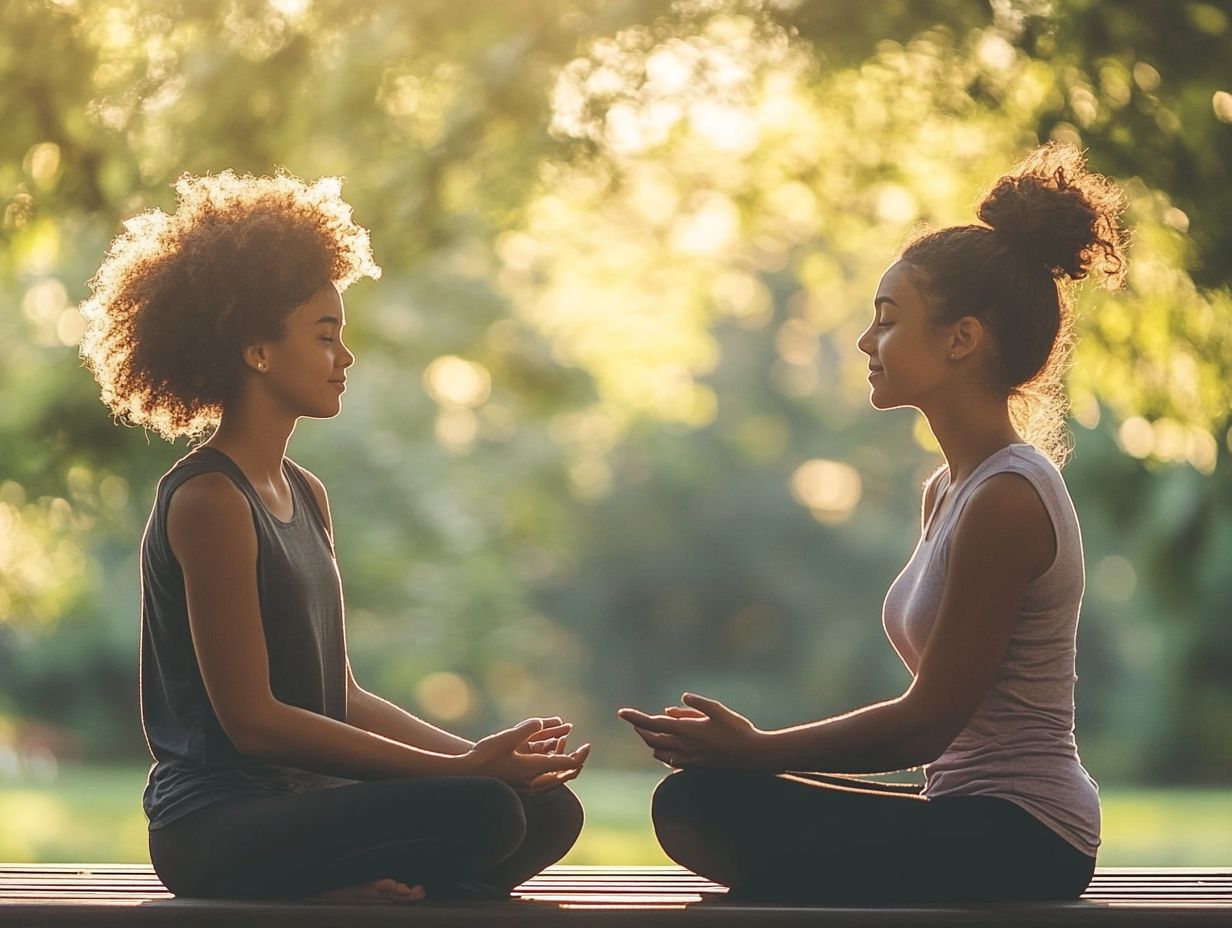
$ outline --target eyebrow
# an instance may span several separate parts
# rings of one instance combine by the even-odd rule
[[[898,304],[891,298],[887,296],[880,296],[874,299],[874,304],[875,308],[880,308],[883,303],[887,303],[897,308]]]
[[[339,326],[339,320],[336,316],[330,315],[325,315],[315,320],[314,325],[324,323]]]

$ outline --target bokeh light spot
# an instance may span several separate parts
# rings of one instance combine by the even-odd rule
[[[857,471],[849,465],[836,461],[821,459],[812,459],[798,467],[791,479],[791,491],[794,499],[809,510],[818,521],[830,523],[847,521],[862,495],[862,481]]]
[[[455,673],[447,671],[431,673],[423,678],[415,686],[415,697],[420,706],[430,715],[446,721],[453,721],[465,717],[472,707],[473,699],[470,686],[462,677]]]

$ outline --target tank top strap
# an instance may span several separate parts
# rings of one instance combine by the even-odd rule
[[[302,468],[288,458],[283,459],[283,470],[291,489],[294,509],[291,520],[284,522],[273,515],[241,469],[227,454],[208,446],[195,449],[175,464],[160,483],[160,498],[165,505],[177,489],[189,480],[207,473],[224,473],[247,499],[259,525],[265,529],[277,531],[298,523],[306,517],[333,551],[333,541],[317,498]]]
[[[284,458],[283,467],[296,499],[297,513],[301,506],[310,514],[312,522],[318,527],[327,543],[333,550],[333,540],[327,526],[324,514],[303,468],[288,458]]]
[[[226,453],[209,446],[202,446],[195,449],[174,465],[163,481],[160,496],[165,505],[170,500],[170,496],[187,481],[207,473],[222,473],[227,476],[248,502],[257,526],[262,530],[275,532],[281,527],[287,527],[299,521],[303,505],[293,483],[291,485],[294,508],[291,519],[285,522],[274,516],[242,470]]]

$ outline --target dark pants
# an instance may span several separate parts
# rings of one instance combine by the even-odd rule
[[[499,898],[565,854],[579,835],[584,817],[580,802],[566,786],[536,794],[518,793],[500,781],[482,776],[371,781],[302,793],[228,800],[207,806],[150,833],[150,857],[161,880],[175,895],[222,898],[300,898],[332,889],[388,878],[425,886],[428,899]]]
[[[1002,798],[975,796],[924,799],[917,787],[811,774],[771,775],[733,771],[694,769],[671,774],[656,788],[652,817],[661,846],[674,861],[713,881],[731,887],[733,898],[781,903],[878,903],[1058,900],[1078,898],[1089,883],[1096,863],[1016,804]]]

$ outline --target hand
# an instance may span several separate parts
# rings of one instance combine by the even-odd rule
[[[463,757],[466,772],[472,775],[490,776],[501,780],[518,789],[540,791],[552,788],[578,775],[591,749],[588,743],[572,753],[564,753],[563,744],[571,726],[557,718],[532,718],[480,740]]]
[[[572,728],[572,723],[562,723],[557,726],[547,727],[531,736],[520,746],[519,751],[523,753],[555,755],[566,755],[567,740]],[[543,792],[559,786],[579,775],[581,769],[580,765],[572,770],[547,772],[536,777],[523,791],[534,793]],[[589,754],[590,746],[586,744],[579,752],[584,759]],[[556,722],[560,719],[550,719],[546,722]]]
[[[652,750],[654,757],[670,767],[715,767],[757,769],[767,769],[769,765],[764,749],[766,733],[759,730],[746,718],[717,701],[686,692],[682,698],[684,705],[667,707],[662,715],[650,715],[631,708],[620,709],[618,716],[633,725],[636,732]]]

